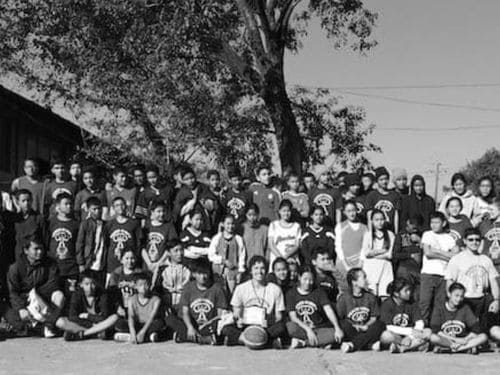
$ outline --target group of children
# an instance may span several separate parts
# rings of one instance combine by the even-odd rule
[[[113,170],[113,183],[100,184],[95,170],[73,162],[69,167],[56,159],[51,165],[52,179],[41,180],[35,159],[27,159],[24,164],[25,175],[14,180],[10,192],[4,193],[0,218],[0,241],[1,331],[4,338],[40,334],[50,338],[61,335],[68,341],[98,338],[136,343],[165,341],[255,346],[247,329],[258,326],[265,333],[267,347],[340,347],[343,352],[371,349],[399,353],[415,350],[426,350],[477,353],[489,340],[500,341],[500,291],[498,281],[500,262],[500,204],[492,178],[486,177],[477,182],[478,194],[470,192],[465,176],[456,173],[452,179],[452,191],[444,197],[437,211],[435,202],[426,192],[423,176],[413,176],[409,185],[405,170],[394,170],[391,186],[389,172],[384,166],[363,174],[341,172],[334,181],[330,173],[296,175],[287,169],[281,179],[273,177],[270,167],[262,166],[256,170],[256,182],[247,183],[237,168],[228,170],[228,186],[223,186],[219,172],[211,170],[202,184],[191,167],[179,167],[172,179],[163,179],[156,167]]]

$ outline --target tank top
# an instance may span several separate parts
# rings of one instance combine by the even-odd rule
[[[367,231],[367,227],[363,224],[359,222],[359,228],[356,230],[346,221],[341,224],[341,246],[343,253],[345,261],[349,267],[358,267],[364,235]]]

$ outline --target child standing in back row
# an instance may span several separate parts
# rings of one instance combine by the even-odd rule
[[[282,194],[282,199],[287,199],[291,201],[293,206],[292,216],[292,220],[301,224],[302,226],[306,221],[309,216],[309,212],[310,208],[307,194],[299,191],[300,187],[300,179],[298,175],[292,172],[288,177],[287,182],[288,190]]]
[[[259,255],[267,258],[268,227],[260,222],[259,217],[259,208],[255,203],[251,203],[248,208],[245,215],[246,219],[242,226],[242,235],[247,253],[247,258],[250,259],[254,256]]]
[[[253,202],[259,207],[261,222],[267,225],[272,221],[278,219],[278,209],[281,197],[279,192],[274,189],[273,190],[271,169],[266,166],[260,166],[256,172],[257,182],[250,185],[249,190],[253,197]]]

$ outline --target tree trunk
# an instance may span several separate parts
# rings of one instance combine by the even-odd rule
[[[288,96],[286,89],[282,64],[280,63],[269,69],[265,77],[265,84],[262,97],[266,105],[267,110],[269,113],[275,129],[279,155],[282,170],[289,165],[296,173],[301,173],[303,163],[305,156],[305,145],[300,133]]]

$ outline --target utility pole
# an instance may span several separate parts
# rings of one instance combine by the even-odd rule
[[[438,189],[439,179],[440,169],[441,163],[439,162],[436,163],[435,180],[435,187],[434,198],[437,205],[438,199]]]

